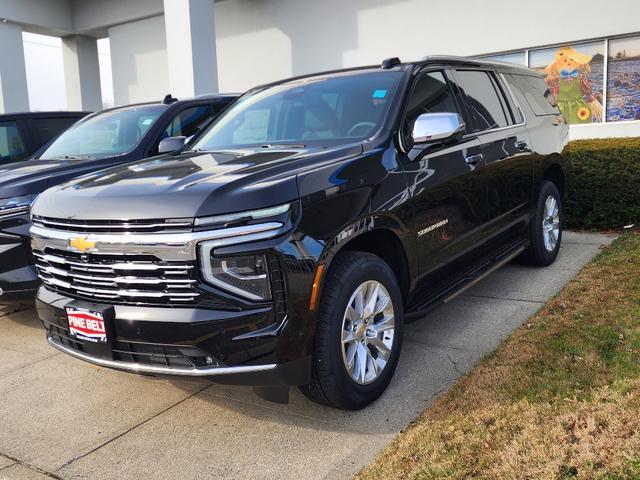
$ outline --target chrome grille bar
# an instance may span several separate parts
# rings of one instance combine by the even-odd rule
[[[174,230],[178,229],[185,230],[191,230],[193,226],[193,221],[167,221],[165,222],[154,220],[147,222],[135,221],[111,221],[102,223],[96,222],[67,220],[53,219],[37,216],[33,216],[32,222],[36,225],[64,231],[77,230],[81,233],[96,232],[100,233],[106,230],[114,230],[126,232],[131,231],[166,230]]]

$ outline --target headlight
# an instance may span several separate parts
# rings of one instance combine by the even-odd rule
[[[269,300],[271,296],[270,285],[266,257],[260,254],[256,255],[235,256],[222,258],[213,257],[202,258],[203,275],[205,280],[215,286],[250,300],[258,301]],[[211,255],[211,249],[208,254]]]
[[[37,198],[38,194],[27,195],[0,199],[0,219],[3,219],[21,215],[29,212],[29,208],[33,202]]]
[[[256,210],[197,218],[194,223],[198,230],[211,230],[213,239],[201,241],[198,246],[198,254],[203,280],[209,284],[252,301],[265,301],[271,299],[270,282],[266,256],[262,254],[253,254],[222,256],[216,255],[214,249],[226,245],[262,240],[275,237],[292,228],[297,210],[296,202]]]

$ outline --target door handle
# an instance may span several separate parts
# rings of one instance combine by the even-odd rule
[[[517,141],[514,145],[517,150],[522,151],[526,150],[528,148],[528,144],[526,141],[522,140],[521,141]]]
[[[483,158],[483,154],[474,154],[476,155],[471,155],[466,157],[465,160],[466,164],[470,166],[474,166],[478,164]]]

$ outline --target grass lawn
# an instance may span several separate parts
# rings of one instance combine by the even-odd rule
[[[517,330],[495,351],[441,397],[355,478],[360,480],[381,478],[400,479],[484,478],[489,479],[549,479],[553,478],[640,479],[640,232],[624,234],[591,262],[526,324]]]

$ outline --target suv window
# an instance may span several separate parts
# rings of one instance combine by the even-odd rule
[[[178,113],[173,119],[165,131],[165,136],[169,137],[176,136],[180,136],[191,137],[200,131],[202,127],[208,123],[214,115],[213,108],[209,105],[201,105],[188,108]]]
[[[420,115],[424,113],[459,112],[451,91],[447,84],[443,73],[439,71],[425,72],[416,82],[408,100],[406,116],[408,120],[413,121]]]
[[[5,162],[17,161],[26,158],[27,154],[23,140],[21,137],[16,123],[12,121],[10,122],[0,122],[0,162],[7,163]]]
[[[511,75],[518,81],[526,99],[536,116],[551,115],[559,115],[560,111],[557,105],[554,97],[543,78],[539,77],[524,75]]]
[[[293,144],[316,145],[346,143],[363,140],[377,132],[385,118],[395,95],[396,87],[402,76],[401,72],[385,71],[384,72],[343,74],[327,77],[304,78],[255,90],[234,103],[208,130],[192,147],[196,149],[212,150],[231,147],[238,148],[256,145]]]
[[[475,125],[471,131],[475,132],[508,126],[510,122],[508,120],[508,113],[505,109],[505,103],[500,97],[501,93],[497,90],[497,86],[488,72],[473,70],[456,70],[455,75],[455,82],[463,95],[466,97]]]
[[[37,118],[31,120],[41,142],[45,143],[57,136],[76,122],[79,118]]]
[[[410,138],[414,122],[421,114],[428,113],[443,113],[447,112],[456,113],[460,113],[455,101],[452,91],[448,85],[443,72],[439,71],[430,71],[422,73],[416,81],[409,97],[406,108],[404,128],[405,128],[404,134],[406,138]]]
[[[99,158],[124,154],[134,149],[139,143],[145,134],[163,113],[167,107],[163,105],[143,105],[120,108],[101,112],[92,116],[64,132],[41,154],[39,158],[48,158],[85,156]]]

